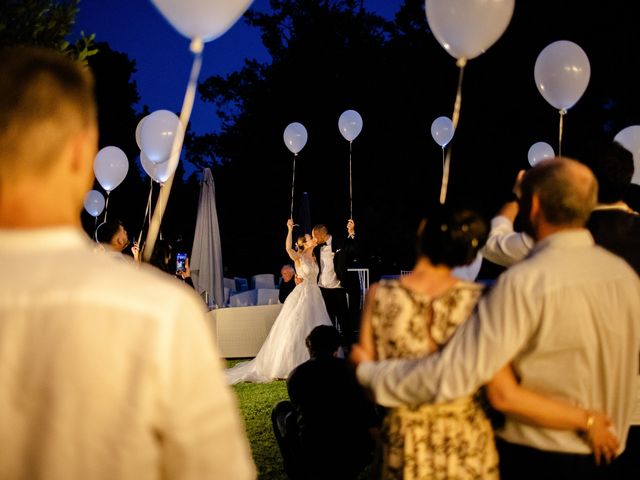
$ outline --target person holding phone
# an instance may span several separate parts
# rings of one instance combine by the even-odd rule
[[[192,287],[194,287],[193,282],[191,277],[191,273],[189,263],[189,259],[187,253],[180,252],[176,256],[176,276],[186,283]]]

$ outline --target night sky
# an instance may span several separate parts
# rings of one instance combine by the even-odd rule
[[[141,110],[143,105],[148,105],[150,110],[166,109],[176,112],[180,111],[192,60],[189,50],[189,40],[175,30],[149,0],[81,0],[74,32],[84,31],[87,35],[95,32],[97,42],[107,42],[113,50],[125,53],[136,62],[137,70],[135,77],[141,99],[137,109]],[[205,45],[200,81],[216,74],[226,74],[241,68],[245,58],[253,58],[263,62],[270,59],[261,42],[258,30],[248,26],[240,19],[227,33]],[[196,133],[201,134],[218,128],[219,124],[213,105],[202,102],[197,98],[192,112],[191,125]],[[364,0],[365,8],[391,19],[401,4],[402,0]],[[249,9],[264,11],[269,9],[269,0],[255,0]]]

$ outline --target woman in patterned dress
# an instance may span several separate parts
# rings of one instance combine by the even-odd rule
[[[453,267],[470,263],[486,240],[487,225],[479,215],[468,210],[451,211],[442,207],[421,223],[418,233],[418,260],[412,272],[398,280],[386,280],[372,286],[367,296],[360,332],[360,345],[373,359],[416,358],[441,349],[459,326],[470,314],[482,292],[482,285],[457,279],[452,274]],[[374,478],[414,480],[439,479],[495,479],[499,477],[497,452],[495,448],[492,428],[476,394],[449,402],[398,407],[386,410],[374,467]],[[494,379],[493,393],[504,387],[516,391],[520,395],[515,405],[509,405],[509,411],[551,428],[584,428],[588,423],[591,443],[596,450],[602,442],[614,443],[618,440],[608,429],[608,417],[602,413],[589,411],[538,395],[519,386],[508,364]],[[545,410],[545,418],[540,418],[539,409]]]

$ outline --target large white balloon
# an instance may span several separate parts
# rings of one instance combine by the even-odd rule
[[[138,148],[142,149],[141,136],[141,128],[143,123],[148,116],[148,115],[144,117],[138,122],[135,132],[135,137]]]
[[[362,129],[363,123],[361,115],[356,110],[347,110],[340,115],[338,122],[340,132],[344,138],[350,142],[354,140],[360,133]]]
[[[157,110],[144,118],[140,130],[140,140],[141,148],[145,153],[150,161],[157,163],[163,162],[169,158],[175,136],[179,133],[178,130],[180,123],[178,116],[172,112],[167,110]]]
[[[224,34],[238,20],[251,4],[253,0],[152,0],[153,3],[178,32],[190,39],[199,38],[205,42],[213,40]]]
[[[287,147],[292,153],[297,154],[305,146],[308,137],[306,128],[302,124],[297,122],[293,122],[287,126],[285,130],[283,135],[284,141]]]
[[[159,163],[155,163],[151,162],[142,150],[140,153],[140,162],[144,171],[156,182],[162,184],[167,181],[170,176],[174,173],[177,163],[172,167],[172,162],[166,161]]]
[[[515,0],[426,0],[425,7],[426,15],[429,26],[435,37],[447,52],[455,58],[473,59],[483,53],[499,39],[509,25],[514,9]]]
[[[94,161],[94,172],[97,179],[100,184],[106,192],[110,192],[118,186],[123,181],[127,174],[129,166],[128,160],[125,153],[119,148],[114,146],[108,146],[101,149],[97,154]]]
[[[86,193],[83,201],[84,207],[87,212],[94,217],[96,217],[101,214],[104,209],[105,205],[105,200],[103,194],[95,190],[91,190]]]
[[[633,154],[634,166],[634,173],[631,182],[637,185],[640,185],[640,125],[634,125],[622,129],[614,138],[615,141],[619,143]]]
[[[544,142],[536,142],[529,148],[528,153],[528,160],[531,166],[533,166],[542,160],[552,158],[554,158],[555,154],[554,150],[548,143]]]
[[[433,138],[437,144],[444,148],[451,140],[453,137],[455,129],[452,123],[451,119],[445,116],[441,116],[434,120],[431,126],[431,133]]]
[[[590,78],[590,62],[584,50],[572,41],[560,40],[550,44],[541,51],[536,60],[534,70],[534,76],[537,88],[546,101],[557,109],[566,111],[575,105],[587,88]]]

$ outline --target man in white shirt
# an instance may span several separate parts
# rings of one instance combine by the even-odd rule
[[[128,247],[130,243],[127,231],[121,221],[115,219],[111,219],[97,226],[95,237],[106,254],[120,260],[126,260],[127,256],[124,254],[124,250]],[[138,262],[138,258],[139,249],[135,241],[131,250],[134,260]]]
[[[91,188],[98,135],[93,85],[89,70],[54,51],[32,48],[9,48],[0,54],[0,263],[12,272],[0,281],[0,479],[58,480],[255,479],[256,472],[235,400],[222,375],[219,355],[212,344],[201,301],[191,290],[146,266],[139,269],[92,252],[92,244],[80,228],[80,215],[84,194]]]
[[[447,401],[469,394],[488,381],[501,367],[510,362],[525,387],[609,413],[624,447],[635,403],[635,380],[639,367],[640,335],[640,281],[631,267],[620,258],[595,245],[584,225],[596,201],[597,184],[590,170],[574,160],[555,159],[540,163],[526,174],[522,183],[522,208],[529,225],[527,230],[537,242],[529,256],[503,273],[489,293],[480,300],[476,313],[458,329],[447,346],[437,354],[414,360],[400,360],[371,363],[360,349],[354,347],[351,358],[358,365],[357,374],[361,383],[372,389],[377,402],[385,406]],[[584,478],[597,474],[588,444],[574,432],[534,427],[507,415],[506,425],[498,431],[501,478]]]

